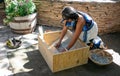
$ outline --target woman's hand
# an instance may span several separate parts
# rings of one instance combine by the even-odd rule
[[[66,50],[67,49],[63,48],[59,51],[61,52],[65,52]]]
[[[55,44],[55,48],[59,48],[61,44],[61,42],[59,42]]]

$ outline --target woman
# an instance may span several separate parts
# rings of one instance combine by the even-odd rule
[[[74,45],[78,38],[79,38],[87,44],[89,44],[91,40],[95,39],[96,37],[97,39],[98,29],[96,22],[87,14],[83,12],[75,10],[73,7],[67,6],[65,7],[64,7],[62,11],[62,15],[63,19],[62,22],[64,22],[63,30],[62,31],[59,41],[55,46],[57,48],[59,48],[61,44],[61,42],[65,35],[67,31],[67,29],[69,29],[73,30],[73,36],[71,40],[67,46],[66,49],[68,50]],[[65,49],[62,50],[65,51]]]

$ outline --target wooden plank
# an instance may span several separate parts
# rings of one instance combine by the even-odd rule
[[[58,39],[59,39],[61,32],[62,31],[53,31],[55,32],[50,32],[44,33],[44,40],[46,41],[47,45],[51,45],[52,43]]]
[[[86,42],[85,44],[80,38],[78,40],[82,46],[87,46]]]
[[[55,72],[67,69],[80,65],[86,64],[88,60],[88,58],[89,54],[88,56],[89,52],[88,50],[90,49],[87,47],[85,48],[83,50],[83,48],[76,50],[64,52],[63,53],[54,55],[53,60],[53,72]]]
[[[42,55],[47,63],[51,70],[54,70],[52,69],[53,67],[53,54],[51,53],[52,52],[47,49],[47,45],[43,44],[45,43],[39,38],[41,37],[38,37],[38,42],[39,40],[38,44],[39,50]]]
[[[81,64],[83,64],[87,63],[89,55],[90,55],[89,46],[85,47],[83,47],[82,50],[82,55],[83,55],[81,60]]]
[[[79,43],[83,46],[87,46],[79,37],[78,39]],[[68,35],[72,37],[72,33],[69,29],[67,32]]]

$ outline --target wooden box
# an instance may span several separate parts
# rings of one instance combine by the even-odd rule
[[[75,44],[69,51],[67,50],[64,52],[59,52],[59,50],[54,47],[55,44],[59,39],[61,32],[62,31],[56,31],[52,32],[44,33],[43,35],[39,35],[38,38],[39,43],[38,44],[40,53],[41,53],[47,63],[49,67],[52,71],[53,72],[55,72],[70,68],[81,65],[86,64],[88,62],[89,52],[89,46],[88,46],[85,44],[84,44],[79,38]],[[63,48],[65,46],[68,44],[68,43],[64,41],[68,41],[69,42],[69,38],[72,38],[72,33],[69,31],[67,31],[67,35],[64,38],[62,43],[64,43],[64,44]],[[65,44],[66,43],[67,43],[66,45]],[[68,37],[68,40],[67,39]]]

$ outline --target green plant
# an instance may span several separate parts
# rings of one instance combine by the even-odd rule
[[[34,2],[31,1],[33,0],[5,0],[6,6],[5,13],[6,11],[6,18],[4,19],[4,23],[7,24],[11,21],[12,21],[14,17],[25,16],[33,13],[36,12],[36,7],[34,3]]]

